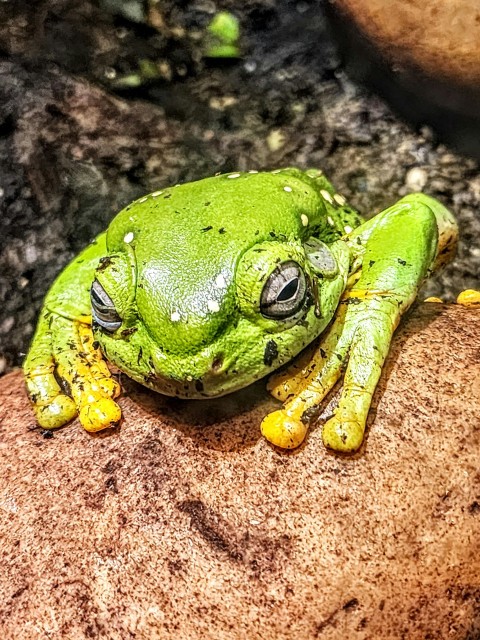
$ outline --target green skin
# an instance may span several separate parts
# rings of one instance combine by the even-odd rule
[[[420,193],[409,196],[365,223],[318,170],[285,169],[272,172],[221,175],[159,191],[140,199],[123,209],[104,232],[62,272],[47,295],[37,331],[24,365],[29,390],[40,424],[57,391],[47,379],[35,381],[33,372],[45,361],[61,362],[62,354],[72,350],[69,328],[73,321],[87,322],[92,312],[91,287],[96,280],[110,298],[122,324],[116,330],[106,329],[93,319],[93,334],[106,360],[140,383],[163,394],[185,398],[202,398],[224,395],[248,385],[291,360],[324,331],[334,315],[352,273],[361,271],[358,291],[384,292],[351,305],[353,317],[345,322],[362,326],[362,334],[371,336],[356,348],[357,355],[366,352],[369,371],[380,370],[399,317],[412,302],[424,278],[449,254],[457,236],[454,219],[440,203]],[[278,266],[293,261],[305,274],[306,292],[302,304],[288,317],[267,317],[260,306],[263,287]],[[55,408],[58,419],[45,418],[42,425],[50,428],[62,425],[74,416]],[[363,370],[362,357],[355,356],[355,366]],[[392,322],[377,322],[387,314]]]

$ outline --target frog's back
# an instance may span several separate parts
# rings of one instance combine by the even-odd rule
[[[168,297],[174,300],[181,290],[185,306],[194,305],[200,291],[211,291],[221,280],[228,284],[233,281],[237,263],[245,252],[258,243],[270,241],[283,243],[305,241],[312,235],[328,241],[338,240],[346,223],[342,218],[342,208],[325,189],[320,189],[318,183],[319,172],[303,172],[294,168],[266,173],[230,173],[154,192],[136,201],[120,212],[110,226],[107,236],[108,252],[124,251],[127,243],[134,250],[139,278],[145,287],[154,282],[161,282]],[[349,215],[345,221],[352,223]]]
[[[132,239],[138,253],[149,259],[158,254],[165,260],[186,264],[200,258],[208,262],[211,256],[218,266],[223,257],[236,255],[237,259],[254,244],[270,240],[279,241],[304,240],[313,235],[331,242],[361,222],[359,215],[347,208],[343,199],[335,193],[328,181],[322,180],[329,190],[319,188],[319,178],[296,169],[285,169],[267,173],[230,173],[154,192],[137,200],[118,214],[108,231],[108,247],[110,251],[121,250],[125,238]]]

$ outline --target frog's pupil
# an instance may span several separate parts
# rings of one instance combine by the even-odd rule
[[[284,302],[293,298],[296,294],[298,290],[299,278],[295,277],[287,283],[285,287],[282,289],[277,298],[277,302]]]

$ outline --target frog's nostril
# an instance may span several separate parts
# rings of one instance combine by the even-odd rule
[[[218,354],[212,363],[211,368],[213,372],[217,372],[222,368],[224,360],[223,354]]]

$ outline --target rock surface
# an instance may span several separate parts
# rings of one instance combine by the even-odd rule
[[[360,28],[374,40],[389,58],[395,60],[400,64],[406,64],[414,66],[433,76],[442,75],[454,81],[478,87],[480,79],[480,69],[478,63],[480,55],[480,13],[478,4],[467,0],[444,0],[440,3],[433,0],[389,0],[388,5],[382,0],[371,0],[367,3],[357,0],[336,0],[337,5],[354,18]]]
[[[198,403],[167,400],[129,383],[122,404],[125,421],[114,433],[91,436],[74,424],[47,437],[34,427],[18,371],[0,380],[0,596],[0,625],[3,639],[164,638],[260,639],[477,638],[480,631],[480,418],[480,311],[431,304],[418,307],[399,330],[377,392],[365,446],[355,457],[345,458],[324,451],[319,427],[313,429],[304,447],[291,454],[276,451],[260,438],[259,422],[272,403],[261,384],[226,399]]]

